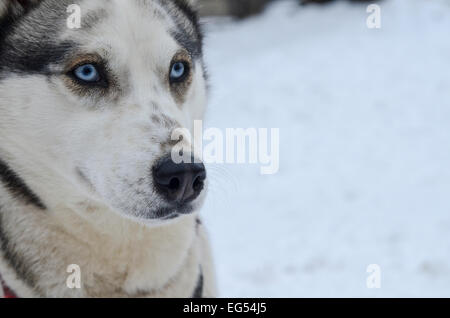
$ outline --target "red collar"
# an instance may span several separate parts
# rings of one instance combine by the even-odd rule
[[[18,298],[14,293],[6,284],[0,276],[0,288],[4,289],[3,290],[4,298]]]

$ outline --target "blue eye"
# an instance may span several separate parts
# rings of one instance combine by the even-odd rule
[[[175,82],[180,81],[182,80],[187,72],[188,67],[185,63],[181,62],[177,62],[173,64],[170,74],[170,79]]]
[[[100,80],[100,75],[96,67],[92,64],[87,64],[80,66],[74,70],[74,73],[75,77],[82,81],[90,83],[96,82]]]

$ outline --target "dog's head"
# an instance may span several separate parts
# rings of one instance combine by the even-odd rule
[[[17,166],[28,185],[48,205],[57,205],[68,199],[69,191],[86,194],[102,202],[123,216],[141,219],[166,219],[195,210],[202,200],[206,173],[202,164],[174,164],[169,158],[174,143],[171,139],[172,130],[181,127],[192,129],[194,120],[202,119],[206,100],[206,89],[202,55],[202,38],[196,14],[186,0],[0,0],[0,153],[17,162]]]

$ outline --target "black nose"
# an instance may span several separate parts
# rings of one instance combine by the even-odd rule
[[[168,157],[161,160],[153,170],[153,174],[156,186],[159,191],[165,195],[168,200],[175,203],[182,204],[190,202],[197,198],[203,189],[206,176],[205,166],[201,163],[174,163],[171,158]]]

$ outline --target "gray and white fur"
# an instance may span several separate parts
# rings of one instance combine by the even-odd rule
[[[192,201],[175,204],[157,187],[154,170],[170,152],[173,145],[170,134],[177,127],[192,129],[194,120],[201,120],[205,112],[207,89],[202,53],[202,33],[190,1],[178,0],[0,0],[0,273],[8,286],[20,297],[212,297],[216,295],[215,279],[208,238],[198,214],[207,189],[200,190]],[[73,77],[73,69],[84,63],[94,63],[102,73],[102,79],[90,86]],[[67,28],[68,7],[76,3],[81,9],[81,29]],[[182,81],[170,82],[170,66],[180,59],[190,71]],[[68,288],[66,281],[70,274],[66,270],[73,263],[81,268],[81,288]]]

